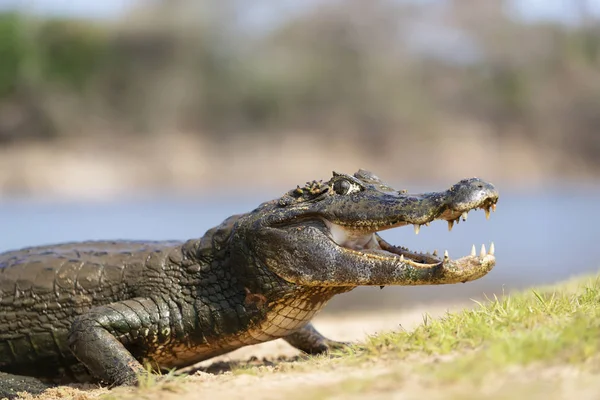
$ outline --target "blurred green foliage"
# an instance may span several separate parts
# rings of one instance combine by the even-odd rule
[[[21,33],[22,29],[22,20],[17,14],[0,14],[0,96],[6,97],[14,93],[21,69],[27,56],[26,54],[27,50],[25,46]]]
[[[35,84],[35,80],[55,82],[74,90],[80,90],[99,70],[109,54],[107,50],[109,44],[105,32],[82,22],[66,20],[31,21],[19,14],[13,13],[0,14],[0,97],[4,98],[15,94],[19,86]]]
[[[178,129],[214,137],[214,141],[251,133],[310,132],[333,139],[351,130],[363,146],[384,146],[390,135],[403,134],[406,138],[443,136],[453,121],[472,121],[489,126],[494,136],[519,135],[548,146],[579,153],[584,158],[595,159],[600,150],[600,26],[590,15],[577,25],[516,20],[502,0],[486,2],[447,1],[443,8],[428,2],[418,3],[377,0],[366,5],[360,0],[329,1],[281,19],[270,28],[251,29],[243,24],[244,5],[234,0],[204,3],[181,0],[151,2],[116,21],[80,21],[36,18],[14,13],[0,14],[0,141],[6,142],[74,134],[93,134],[101,129],[121,134],[158,134]]]
[[[105,32],[87,24],[73,21],[50,20],[44,22],[38,29],[34,38],[34,50],[37,54],[41,78],[45,80],[57,82],[75,90],[81,90],[90,79],[101,70],[109,57],[107,36]]]

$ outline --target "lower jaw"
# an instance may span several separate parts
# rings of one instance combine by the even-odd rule
[[[397,255],[402,256],[420,264],[437,264],[444,261],[436,257],[438,252],[436,250],[433,254],[427,253],[423,253],[409,250],[409,249],[399,246],[395,246],[390,244],[386,242],[382,239],[378,237],[378,243],[380,248],[385,251]]]

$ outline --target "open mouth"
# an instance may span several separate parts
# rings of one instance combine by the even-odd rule
[[[364,228],[354,229],[349,226],[341,226],[326,220],[325,223],[328,228],[331,240],[346,250],[353,251],[365,257],[386,258],[392,261],[404,263],[417,268],[430,268],[442,264],[452,263],[457,266],[479,264],[495,264],[495,246],[492,242],[487,250],[485,245],[481,245],[480,251],[473,245],[469,255],[451,261],[447,250],[440,256],[437,251],[424,253],[412,251],[407,248],[390,244],[379,236],[377,232],[397,227],[411,224],[410,222],[404,221],[391,225],[374,227],[367,232]],[[469,211],[458,211],[448,209],[435,219],[442,219],[447,221],[449,230],[452,230],[454,223],[467,220]],[[495,211],[496,207],[495,202],[487,202],[476,208],[485,210],[487,220],[490,218],[490,211]],[[419,234],[420,224],[414,224],[415,233]],[[428,220],[425,224],[430,225]]]

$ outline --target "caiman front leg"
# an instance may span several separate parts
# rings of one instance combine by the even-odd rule
[[[126,347],[126,345],[135,345],[141,343],[147,343],[156,339],[160,341],[168,340],[169,330],[169,320],[161,317],[161,313],[156,302],[150,299],[137,298],[94,308],[81,315],[73,322],[68,339],[71,350],[78,360],[84,364],[91,374],[112,385],[137,385],[140,375],[148,373],[142,365]]]
[[[308,354],[312,355],[325,353],[333,349],[340,349],[350,345],[350,343],[331,340],[325,337],[315,329],[313,325],[310,322],[299,330],[285,337],[284,340],[294,347]]]

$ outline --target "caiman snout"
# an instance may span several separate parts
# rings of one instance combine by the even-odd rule
[[[495,210],[499,195],[498,191],[493,184],[484,181],[478,178],[471,178],[469,179],[464,179],[454,185],[449,189],[447,203],[448,209],[444,214],[442,218],[449,222],[457,221],[462,217],[463,221],[467,219],[468,212],[474,209],[484,209],[489,220],[490,210]]]
[[[484,181],[478,178],[471,178],[462,180],[450,188],[450,203],[453,210],[460,211],[464,211],[472,209],[474,206],[478,206],[484,201],[490,205],[496,203],[499,196],[498,192],[493,184]]]

